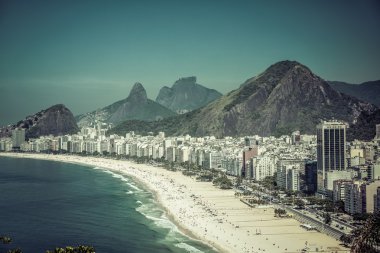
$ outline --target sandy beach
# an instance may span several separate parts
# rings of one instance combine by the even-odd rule
[[[306,245],[310,252],[344,252],[345,248],[339,245],[339,241],[324,234],[314,231],[307,231],[300,227],[300,223],[294,219],[274,217],[274,208],[250,208],[235,197],[233,190],[221,190],[215,187],[209,182],[198,182],[193,178],[185,176],[180,172],[168,171],[162,168],[142,164],[138,164],[128,161],[123,161],[100,158],[62,155],[30,154],[0,153],[0,156],[40,159],[83,164],[107,169],[114,172],[125,174],[134,178],[143,184],[155,194],[159,203],[166,209],[167,215],[183,232],[191,237],[201,240],[213,246],[220,252],[267,252],[271,253],[282,252],[300,252]]]

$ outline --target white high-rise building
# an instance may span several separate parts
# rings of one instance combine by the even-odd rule
[[[276,169],[275,164],[276,166],[276,158],[271,156],[260,156],[258,157],[254,157],[250,159],[250,168],[246,171],[249,172],[246,176],[253,179],[257,181],[263,181],[265,177],[269,176],[273,176],[274,173]]]
[[[21,144],[25,142],[25,129],[24,129],[17,128],[12,131],[12,142],[13,148],[20,148]]]

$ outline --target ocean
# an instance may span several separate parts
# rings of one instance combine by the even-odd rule
[[[0,236],[5,235],[12,238],[12,243],[8,245],[0,244],[0,253],[12,248],[19,248],[25,253],[43,253],[56,247],[87,245],[95,247],[96,253],[132,253],[153,252],[157,253],[172,252],[217,252],[200,241],[191,239],[181,233],[178,229],[166,216],[162,208],[157,204],[152,193],[128,177],[108,171],[104,169],[80,165],[41,160],[0,157]]]

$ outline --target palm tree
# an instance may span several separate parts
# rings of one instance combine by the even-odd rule
[[[374,253],[379,252],[380,244],[380,212],[378,211],[370,216],[365,223],[361,228],[356,229],[352,232],[353,236],[353,240],[351,249],[351,253],[359,253],[363,252],[370,253]]]

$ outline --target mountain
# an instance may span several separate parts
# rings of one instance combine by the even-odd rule
[[[156,102],[176,112],[181,113],[191,111],[206,105],[211,102],[222,96],[222,94],[215,90],[207,88],[201,85],[196,83],[196,77],[191,77],[181,78],[175,82],[171,88],[165,86],[161,88],[157,97]]]
[[[376,134],[376,124],[380,124],[380,109],[377,109],[377,110],[371,113],[363,112],[360,114],[355,124],[351,125],[349,129],[347,131],[347,139],[348,141],[352,141],[356,139],[358,140],[362,140],[367,141],[373,140]]]
[[[336,90],[340,92],[357,98],[361,100],[369,102],[379,107],[380,107],[380,80],[375,81],[365,82],[361,84],[351,84],[343,82],[333,81],[329,81],[329,84]]]
[[[295,61],[281,61],[273,65],[257,76],[249,79],[237,89],[223,96],[204,107],[183,115],[166,119],[158,123],[146,123],[139,121],[125,122],[115,127],[111,132],[122,133],[129,130],[140,131],[166,131],[168,135],[173,134],[177,135],[186,133],[196,136],[214,135],[218,137],[229,136],[241,136],[257,134],[263,136],[288,134],[295,130],[299,130],[304,133],[314,134],[317,125],[321,119],[333,119],[343,120],[353,124],[363,111],[369,113],[373,112],[377,107],[336,91],[325,81],[311,72],[309,68]]]
[[[36,138],[40,136],[51,135],[57,135],[72,134],[77,133],[79,129],[76,123],[73,115],[71,111],[62,104],[57,104],[45,110],[43,110],[31,116],[27,116],[24,120],[22,120],[15,124],[4,127],[0,129],[0,137],[11,136],[12,129],[19,128],[24,128],[26,131],[26,138]]]
[[[130,92],[129,96],[125,99],[116,102],[99,110],[84,114],[76,117],[79,127],[88,126],[97,120],[104,122],[112,123],[116,124],[121,122],[125,120],[130,120],[135,119],[139,120],[152,121],[162,119],[166,117],[175,115],[176,114],[163,106],[147,98],[147,93],[143,86],[139,83],[135,83]]]

